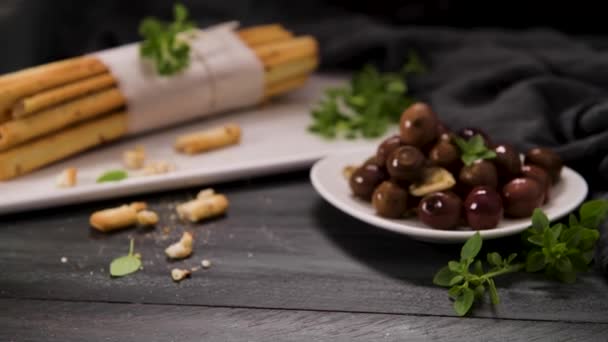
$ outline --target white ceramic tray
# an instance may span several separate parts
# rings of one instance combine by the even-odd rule
[[[359,150],[333,154],[317,162],[313,167],[310,174],[312,183],[319,194],[338,209],[354,217],[371,225],[406,235],[419,240],[441,243],[456,243],[463,242],[476,232],[471,230],[452,230],[452,231],[432,229],[416,219],[388,219],[380,217],[376,214],[370,203],[358,199],[352,196],[348,183],[342,174],[344,166],[361,164],[375,149],[367,147]],[[551,200],[541,207],[550,220],[555,220],[566,215],[580,205],[587,195],[588,187],[584,179],[576,172],[568,167],[563,168],[561,180],[551,190]],[[511,219],[503,218],[497,228],[480,231],[481,236],[485,239],[491,239],[516,234],[524,230],[531,225],[531,218]]]
[[[127,139],[80,155],[58,163],[17,179],[0,183],[0,214],[50,207],[186,187],[211,185],[220,182],[310,167],[318,159],[329,154],[365,146],[374,146],[380,140],[328,141],[308,132],[306,127],[311,123],[310,108],[319,98],[326,87],[342,83],[344,79],[337,77],[317,76],[312,78],[306,87],[262,108],[218,115],[192,123],[139,137]],[[176,135],[219,125],[228,122],[235,122],[241,125],[243,134],[241,145],[194,156],[178,154],[172,149]],[[95,179],[106,170],[122,168],[121,155],[123,151],[138,144],[145,145],[149,159],[170,161],[176,165],[176,171],[162,175],[129,178],[121,182],[96,184]],[[55,186],[55,176],[70,165],[79,168],[79,185],[73,188],[61,189]]]

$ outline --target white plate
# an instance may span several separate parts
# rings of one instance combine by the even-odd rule
[[[363,148],[352,151],[329,156],[315,163],[310,173],[312,183],[317,192],[326,200],[337,208],[350,215],[371,225],[407,235],[413,238],[420,240],[441,243],[454,243],[463,242],[476,232],[460,230],[450,231],[432,229],[416,219],[388,219],[377,216],[371,204],[352,196],[348,183],[342,174],[344,166],[360,164],[375,152],[375,148]],[[555,220],[566,215],[579,206],[586,197],[588,190],[587,184],[583,178],[572,169],[564,167],[561,181],[551,189],[551,200],[542,208],[550,220]],[[491,239],[516,234],[530,226],[530,219],[508,219],[504,218],[495,229],[479,231],[483,239]]]
[[[0,214],[105,199],[136,195],[164,190],[198,186],[208,186],[220,182],[299,169],[309,168],[315,161],[329,154],[359,147],[376,145],[381,138],[373,140],[343,140],[328,141],[308,132],[307,127],[311,123],[310,108],[316,103],[326,87],[342,83],[344,79],[339,77],[314,76],[304,88],[268,105],[261,107],[220,115],[126,140],[90,151],[11,181],[0,182]],[[243,137],[239,145],[193,156],[179,154],[174,151],[173,144],[177,135],[228,123],[235,122],[241,126]],[[145,146],[149,159],[170,161],[176,165],[176,171],[162,175],[140,177],[134,176],[116,183],[95,184],[95,179],[105,171],[121,167],[121,153],[139,144]],[[55,178],[65,167],[77,167],[79,171],[79,185],[73,188],[61,189],[55,186]]]

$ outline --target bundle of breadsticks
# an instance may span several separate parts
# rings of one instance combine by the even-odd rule
[[[203,30],[193,46],[194,60],[183,75],[162,78],[145,70],[146,66],[136,53],[138,48],[135,44],[118,50],[87,55],[38,66],[0,76],[0,180],[11,179],[96,146],[129,135],[162,128],[213,113],[254,105],[302,86],[318,64],[318,49],[316,40],[309,36],[296,36],[278,24],[273,24],[240,29]],[[245,59],[250,64],[253,57],[254,70],[242,70],[238,64]],[[235,44],[243,45],[252,57],[241,51],[235,53]],[[257,75],[261,76],[244,79],[239,75]],[[228,42],[233,35],[238,42]]]

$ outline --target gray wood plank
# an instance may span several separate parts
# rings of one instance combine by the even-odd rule
[[[608,333],[608,324],[519,321],[512,321],[485,319],[461,319],[450,317],[433,317],[378,314],[362,314],[289,310],[279,310],[160,305],[92,303],[0,299],[0,341],[32,341],[64,342],[75,341],[298,341],[519,341],[605,341]]]
[[[88,215],[95,209],[119,204],[126,201],[106,202],[0,218],[0,298],[41,298],[163,304],[191,304],[241,307],[415,314],[451,316],[453,312],[445,290],[432,285],[431,280],[435,271],[451,258],[458,255],[458,246],[435,245],[414,241],[406,237],[375,229],[348,217],[324,202],[314,191],[303,172],[283,176],[222,185],[217,188],[228,195],[232,204],[227,217],[203,224],[187,225],[172,221],[173,205],[195,194],[197,189],[146,196],[152,207],[162,213],[163,226],[172,227],[171,234],[164,236],[161,228],[133,230],[107,235],[100,234],[88,228]],[[486,304],[475,310],[476,317],[484,317],[591,322],[608,322],[608,283],[600,274],[590,273],[573,285],[563,285],[531,276],[508,277],[497,281],[503,303],[495,310]],[[112,258],[127,253],[129,235],[136,239],[136,250],[143,255],[144,270],[131,276],[112,280],[106,271]],[[195,255],[186,261],[170,263],[165,260],[163,249],[180,235],[185,228],[196,234]],[[213,261],[212,269],[197,272],[189,279],[177,285],[169,279],[169,270],[175,266],[196,266],[203,257]],[[509,249],[511,239],[492,242],[493,247]],[[59,262],[63,256],[67,258],[67,263]]]

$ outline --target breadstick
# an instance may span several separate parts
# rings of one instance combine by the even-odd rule
[[[228,200],[224,195],[218,194],[214,194],[214,195],[198,198],[185,203],[181,204],[176,207],[179,217],[183,220],[187,220],[191,222],[197,222],[204,219],[210,218],[224,214],[227,209],[229,204]]]
[[[309,75],[304,75],[287,80],[282,82],[269,85],[265,88],[264,99],[266,99],[289,92],[302,86],[308,79]]]
[[[293,38],[293,34],[285,29],[279,24],[271,24],[267,25],[262,25],[240,30],[237,33],[244,42],[251,47],[279,41],[287,40]]]
[[[107,72],[107,68],[102,62],[95,58],[91,57],[85,57],[75,60],[60,68],[53,68],[49,71],[43,72],[29,77],[25,77],[24,79],[0,86],[0,113],[4,113],[10,110],[11,108],[19,98],[31,95],[44,90],[71,82],[79,79],[88,77],[105,72]]]
[[[294,77],[306,75],[315,70],[318,64],[318,60],[316,56],[295,60],[290,62],[267,68],[265,74],[265,84],[267,85],[284,81],[284,80],[294,78]]]
[[[120,112],[57,132],[34,141],[0,153],[0,180],[5,180],[19,176],[97,145],[116,139],[125,135],[127,131],[127,113]]]
[[[181,238],[178,242],[172,244],[165,249],[165,253],[169,258],[174,259],[182,259],[187,257],[191,255],[193,250],[193,236],[188,232],[184,232]]]
[[[117,88],[113,88],[83,98],[74,100],[59,106],[40,112],[35,115],[25,117],[19,120],[10,121],[0,125],[0,151],[35,138],[61,129],[70,125],[107,112],[111,110],[119,108],[125,104],[125,99]]]
[[[259,60],[267,67],[276,66],[284,63],[303,58],[316,56],[318,52],[318,45],[316,40],[310,36],[305,36],[279,42],[278,43],[268,44],[253,48],[254,51]]]
[[[177,139],[175,145],[176,150],[189,154],[193,154],[210,150],[238,143],[240,141],[241,133],[240,127],[236,124],[229,124],[227,125],[189,134],[180,136]]]
[[[80,56],[76,57],[67,59],[49,63],[27,68],[13,72],[5,74],[0,77],[0,86],[7,84],[21,81],[35,77],[44,77],[44,74],[58,71],[59,69],[66,68],[76,63],[80,60],[85,57]]]
[[[114,85],[117,81],[108,73],[71,83],[67,85],[36,94],[32,96],[21,99],[12,107],[12,114],[13,118],[18,118],[26,116],[45,108],[55,105],[80,96],[104,89]]]
[[[97,230],[104,232],[127,228],[135,225],[138,221],[138,209],[140,209],[139,204],[135,205],[123,205],[119,207],[101,210],[93,213],[90,217],[90,225]]]

